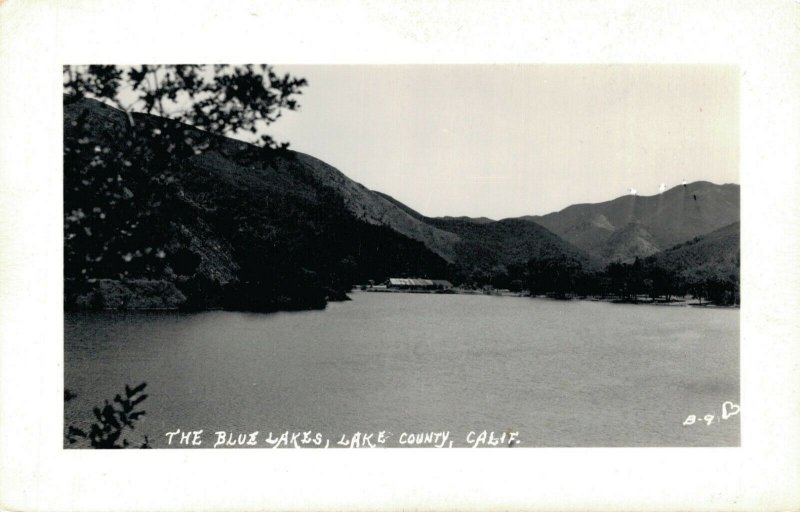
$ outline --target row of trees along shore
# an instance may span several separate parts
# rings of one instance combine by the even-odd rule
[[[564,256],[529,260],[526,264],[495,268],[492,272],[473,272],[462,282],[475,286],[489,284],[496,288],[508,289],[514,292],[528,292],[532,295],[544,295],[560,299],[593,297],[612,299],[627,302],[638,302],[643,300],[669,302],[678,297],[691,296],[701,303],[705,302],[720,305],[738,305],[740,300],[738,272],[718,268],[694,272],[664,267],[658,264],[654,258],[636,259],[630,263],[612,262],[602,270],[588,270],[578,261]]]

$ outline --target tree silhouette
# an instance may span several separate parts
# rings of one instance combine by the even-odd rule
[[[142,392],[147,384],[143,382],[134,388],[125,385],[125,397],[118,394],[114,397],[113,402],[106,400],[103,406],[94,408],[93,413],[97,421],[91,424],[87,431],[73,425],[67,427],[66,439],[71,445],[81,439],[87,440],[92,448],[109,449],[127,448],[132,445],[123,435],[126,429],[134,430],[136,422],[140,420],[145,414],[145,410],[137,410],[137,406],[149,396]],[[65,388],[63,399],[67,402],[78,396]],[[143,441],[138,447],[142,448],[150,448],[148,436],[144,436]]]
[[[188,158],[224,144],[223,136],[233,136],[261,146],[267,151],[287,149],[289,143],[278,143],[263,131],[285,111],[299,109],[297,98],[307,81],[287,74],[280,76],[269,65],[142,65],[134,66],[88,65],[63,67],[65,106],[84,98],[96,99],[123,110],[126,115],[107,109],[72,109],[69,116],[65,113],[64,152],[64,257],[69,295],[91,283],[93,279],[162,278],[169,265],[190,276],[192,263],[183,253],[171,259],[169,243],[174,237],[174,226],[171,221],[179,212],[164,209],[165,204],[182,204],[179,177]],[[213,287],[213,283],[191,282],[195,289]],[[187,128],[187,124],[206,132],[209,136],[199,136]],[[107,307],[99,301],[92,306]]]
[[[577,293],[584,288],[582,283],[584,272],[580,263],[576,260],[565,255],[531,258],[527,263],[526,273],[527,287],[533,295],[550,294],[557,298],[567,298],[570,294]]]
[[[296,97],[308,81],[286,74],[279,76],[269,64],[255,65],[151,65],[125,66],[106,65],[64,66],[64,91],[66,95],[98,99],[111,104],[129,113],[136,112],[152,114],[182,122],[211,133],[239,138],[271,148],[288,148],[288,143],[276,143],[263,129],[280,118],[284,110],[294,111],[300,107]]]

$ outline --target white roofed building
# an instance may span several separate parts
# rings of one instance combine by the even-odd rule
[[[452,288],[452,284],[448,281],[444,280],[435,280],[419,278],[391,278],[386,282],[387,288],[414,290],[425,290],[448,289]]]

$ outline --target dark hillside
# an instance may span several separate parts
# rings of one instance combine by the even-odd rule
[[[509,219],[487,223],[475,222],[471,219],[428,219],[435,226],[458,234],[462,241],[456,246],[457,265],[465,274],[490,275],[497,272],[504,272],[510,266],[526,264],[530,260],[557,258],[574,261],[586,268],[594,267],[592,259],[584,253],[536,223],[515,219]]]
[[[291,152],[275,152],[217,136],[153,116],[135,115],[130,119],[122,112],[90,99],[65,103],[64,213],[65,217],[65,298],[68,307],[224,307],[265,310],[323,307],[327,300],[342,299],[354,282],[397,275],[448,276],[448,263],[424,244],[372,219],[367,212],[357,216],[346,202],[354,196],[341,194],[341,178],[331,172],[325,181],[325,168],[308,162],[309,157]]]
[[[689,282],[699,282],[706,279],[728,279],[738,282],[740,265],[740,223],[736,222],[706,235],[698,237],[692,240],[675,246],[648,259],[648,262],[677,273],[681,277]]]

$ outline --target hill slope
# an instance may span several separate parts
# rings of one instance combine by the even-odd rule
[[[215,136],[162,118],[135,114],[131,116],[93,100],[66,101],[64,106],[64,132],[65,300],[68,307],[223,307],[266,310],[323,307],[326,300],[342,298],[353,283],[395,275],[447,276],[450,267],[442,254],[452,258],[458,237],[427,225],[318,160],[294,152],[271,152],[237,141]]]
[[[456,261],[460,269],[467,275],[493,274],[498,271],[504,272],[506,267],[525,264],[532,259],[539,260],[553,258],[576,261],[584,267],[590,268],[595,266],[595,260],[579,249],[563,240],[547,229],[535,223],[518,219],[508,219],[486,222],[469,218],[438,218],[429,220],[430,223],[442,229],[456,233],[461,237],[456,247]]]
[[[738,221],[740,213],[739,200],[740,187],[734,184],[718,185],[702,181],[684,185],[680,185],[656,196],[625,196],[602,203],[573,205],[557,212],[542,216],[529,216],[523,218],[540,224],[589,254],[596,255],[605,262],[616,261],[630,261],[637,257],[644,257]]]
[[[482,274],[491,275],[497,269],[504,272],[504,266],[525,264],[528,260],[556,257],[574,260],[587,267],[597,266],[598,260],[592,257],[539,224],[518,219],[507,219],[496,221],[485,217],[473,218],[464,216],[456,217],[449,216],[432,218],[424,216],[388,195],[379,193],[385,198],[416,218],[445,232],[457,234],[457,241],[453,249],[455,254],[454,263],[462,278],[473,278]]]
[[[456,281],[477,276],[487,279],[496,268],[545,255],[589,261],[585,254],[538,224],[517,220],[472,222],[464,219],[430,219],[386,195],[371,191],[322,161],[302,153],[269,151],[158,117],[139,114],[130,115],[90,99],[64,99],[64,137],[65,299],[67,307],[223,307],[265,310],[323,307],[326,300],[341,299],[354,283],[394,276],[445,277]]]
[[[648,259],[648,262],[676,273],[687,282],[698,282],[709,279],[728,280],[738,283],[740,263],[740,223],[736,222],[690,241],[675,246],[659,253]]]

